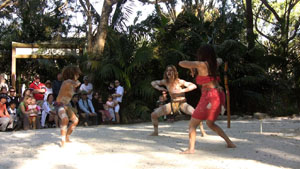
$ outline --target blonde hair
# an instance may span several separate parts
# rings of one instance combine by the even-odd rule
[[[167,83],[168,84],[172,82],[177,82],[179,80],[178,75],[178,73],[177,68],[173,65],[168,65],[165,70],[163,78]],[[167,73],[168,68],[171,68],[174,73],[174,77],[173,80],[168,78]]]

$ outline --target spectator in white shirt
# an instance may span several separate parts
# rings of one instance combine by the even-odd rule
[[[79,88],[80,92],[85,91],[87,92],[87,95],[90,100],[92,100],[93,89],[93,85],[89,82],[89,80],[88,76],[84,76],[83,80],[84,82],[85,83],[81,84],[80,89]]]
[[[122,103],[122,98],[124,93],[124,89],[120,84],[119,80],[115,80],[115,89],[116,91],[114,95],[113,93],[114,101],[117,102],[116,107],[115,105],[115,110],[116,122],[119,123],[121,122],[120,107],[121,101]]]
[[[46,90],[46,91],[44,95],[44,101],[47,101],[48,95],[52,93],[53,93],[52,84],[50,80],[48,80],[45,82]]]

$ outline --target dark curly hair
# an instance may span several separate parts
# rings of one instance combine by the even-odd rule
[[[69,79],[73,80],[75,79],[75,75],[81,75],[82,73],[79,67],[77,66],[69,65],[71,66],[68,66],[64,67],[63,71],[62,72],[63,79],[65,80]]]

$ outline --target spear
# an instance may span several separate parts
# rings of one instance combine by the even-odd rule
[[[228,74],[227,76],[228,68],[228,61],[225,62],[224,71],[224,82],[225,86],[226,98],[227,114],[227,128],[230,128],[230,97],[228,83]]]

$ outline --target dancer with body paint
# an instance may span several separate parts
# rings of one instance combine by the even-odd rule
[[[186,102],[185,93],[193,90],[197,88],[198,87],[194,84],[190,82],[186,82],[185,80],[179,79],[177,70],[175,66],[174,65],[171,65],[167,66],[162,80],[160,80],[152,81],[151,84],[154,88],[160,91],[168,91],[171,98],[171,102],[157,108],[154,111],[151,115],[152,122],[154,127],[154,132],[150,135],[153,136],[158,136],[158,118],[161,116],[177,112],[179,110],[189,115],[190,115],[194,112],[194,108]],[[203,128],[203,125],[201,121],[199,121],[200,127],[203,136],[207,135],[206,134]]]
[[[70,136],[77,125],[79,121],[77,117],[73,111],[72,110],[70,102],[72,98],[72,97],[75,93],[76,88],[82,84],[77,80],[80,76],[81,72],[78,66],[68,66],[63,69],[62,75],[64,80],[62,84],[58,95],[56,99],[55,106],[58,115],[61,120],[61,145],[63,148],[66,142],[70,142]],[[68,124],[70,120],[72,123],[68,129]]]

